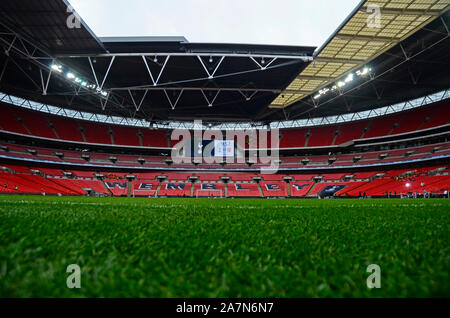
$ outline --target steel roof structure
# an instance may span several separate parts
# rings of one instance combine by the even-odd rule
[[[251,126],[285,122],[290,127],[313,118],[347,118],[351,115],[389,106],[447,90],[450,86],[449,0],[390,0],[362,1],[322,47],[292,46],[192,43],[183,37],[138,37],[100,38],[95,35],[65,0],[41,1],[0,1],[0,92],[44,105],[66,108],[70,112],[96,114],[98,118],[124,118],[138,122],[149,123],[156,127],[202,119],[211,125]],[[375,16],[369,19],[375,4],[380,10],[379,22]],[[368,23],[380,23],[379,27],[367,28]]]
[[[311,60],[315,47],[192,43],[181,37],[153,37],[97,38],[65,0],[53,0],[42,2],[28,1],[0,2],[0,43],[5,54],[1,56],[0,63],[4,66],[0,77],[3,92],[49,104],[66,104],[68,108],[111,115],[158,121],[190,120],[194,117],[219,121],[253,121],[257,115],[265,112],[269,104]]]
[[[293,81],[288,87],[286,91],[279,95],[271,104],[271,108],[284,108],[312,94],[322,88],[334,82],[348,72],[362,67],[367,63],[396,45],[441,15],[448,9],[449,0],[363,0],[319,50],[315,55],[314,62],[304,69]]]
[[[377,117],[404,111],[428,105],[433,103],[450,99],[450,88],[442,91],[418,98],[391,105],[360,112],[341,114],[336,116],[320,117],[316,117],[305,119],[278,121],[274,121],[269,124],[263,122],[249,123],[241,122],[227,123],[229,122],[212,124],[206,122],[201,124],[194,122],[175,121],[160,123],[151,122],[141,119],[110,116],[95,113],[91,113],[68,109],[67,108],[44,104],[28,100],[15,96],[0,93],[0,102],[4,102],[15,106],[65,117],[89,121],[119,125],[139,127],[147,127],[159,129],[220,130],[246,130],[256,128],[264,129],[273,128],[283,129],[288,128],[309,127],[336,124],[361,120]]]

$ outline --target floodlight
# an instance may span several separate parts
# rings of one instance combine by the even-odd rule
[[[346,77],[345,82],[349,82],[353,80],[353,74],[350,74]]]
[[[53,64],[51,65],[51,69],[60,73],[62,72],[62,67],[61,65]]]

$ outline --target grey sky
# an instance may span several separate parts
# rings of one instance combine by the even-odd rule
[[[68,0],[97,36],[184,36],[191,42],[271,44],[320,46],[333,32],[361,0],[203,0]]]

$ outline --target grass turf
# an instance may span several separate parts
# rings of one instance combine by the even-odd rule
[[[423,297],[450,296],[449,267],[450,200],[322,200],[158,199],[0,196],[0,297],[356,297]],[[67,289],[66,284],[66,266],[74,263],[81,267],[81,289]],[[381,268],[381,289],[368,289],[366,267],[370,264],[378,264]]]

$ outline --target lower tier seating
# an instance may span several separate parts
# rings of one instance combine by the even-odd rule
[[[421,196],[425,193],[442,194],[450,190],[450,165],[432,165],[423,167],[359,172],[320,173],[312,174],[287,173],[271,175],[227,172],[217,173],[175,172],[151,172],[147,173],[92,171],[84,171],[56,168],[41,168],[33,166],[0,164],[0,193],[11,194],[83,195],[92,194],[116,196],[198,197],[353,197],[370,196],[379,197],[407,195]]]

